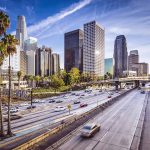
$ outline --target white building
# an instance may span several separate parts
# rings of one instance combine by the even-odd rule
[[[105,32],[104,29],[99,25],[95,22],[97,21],[94,21],[84,24],[84,36],[83,53],[83,72],[88,73],[92,74],[90,75],[103,76],[104,74],[104,52],[105,34],[104,36]]]
[[[60,59],[59,54],[55,53],[53,53],[52,56],[52,74],[55,74],[59,72],[60,68]]]
[[[33,37],[31,37],[27,38],[24,42],[24,49],[25,51],[32,50],[36,50],[37,48],[37,39]]]
[[[15,54],[14,52],[14,54],[10,56],[10,63],[12,71],[15,72],[20,71],[20,46],[16,46],[16,50],[17,49]],[[4,72],[8,70],[9,62],[9,57],[5,58],[5,59],[2,66],[1,67],[2,71],[4,71]]]
[[[35,75],[35,51],[33,50],[28,50],[30,51],[26,51],[27,59],[27,74],[30,75]]]

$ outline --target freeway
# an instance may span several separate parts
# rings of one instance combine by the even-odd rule
[[[82,138],[80,135],[80,131],[82,127],[81,127],[73,133],[72,132],[72,137],[65,143],[58,148],[60,150],[67,150],[65,149],[74,150],[80,150],[78,149],[87,150],[129,150],[131,146],[134,136],[139,120],[140,116],[143,106],[145,98],[145,94],[141,94],[139,91],[135,90],[130,93],[124,97],[120,99],[121,100],[104,110],[103,112],[98,114],[95,118],[90,120],[89,122],[95,122],[100,124],[101,128],[99,132],[93,137],[89,138]],[[47,148],[47,150],[51,149]]]
[[[48,123],[56,118],[60,117],[65,114],[68,114],[68,110],[66,110],[59,112],[54,112],[54,108],[59,105],[64,107],[66,106],[66,102],[65,102],[61,104],[54,103],[56,104],[51,104],[51,109],[49,110],[37,112],[23,116],[21,119],[12,121],[12,128],[14,132],[14,133],[18,133],[18,130],[21,131],[21,129],[29,128],[31,126],[33,129],[35,124],[36,127],[37,125],[37,123],[40,127],[42,122],[45,126],[45,123]],[[85,102],[89,105],[84,109],[88,110],[92,108],[91,105],[93,106],[94,102],[95,104],[97,103],[97,99],[99,99],[99,101],[104,100],[108,100],[107,96],[109,95],[106,93],[101,93],[101,94],[96,96],[90,97],[86,97],[86,99],[80,99],[80,101],[85,103]],[[72,104],[72,113],[79,112],[76,110],[80,109],[80,104],[78,104],[74,105],[72,100],[68,102],[67,103],[67,104],[70,103]],[[84,108],[83,110],[82,108],[80,112],[83,112]],[[5,122],[5,129],[7,124]],[[113,95],[117,95],[117,93]]]
[[[80,98],[81,103],[88,103],[88,106],[83,108],[80,108],[80,104],[73,105],[73,101],[75,99],[71,99],[67,98],[63,103],[61,103],[61,106],[65,106],[69,103],[72,104],[72,106],[71,115],[68,115],[68,110],[66,110],[62,112],[53,112],[55,111],[51,109],[54,108],[58,105],[60,105],[60,104],[55,103],[53,104],[49,104],[50,109],[48,110],[43,109],[43,111],[38,111],[34,112],[24,115],[22,119],[12,121],[12,130],[14,134],[15,132],[15,136],[11,138],[0,142],[1,145],[3,146],[9,144],[10,141],[11,143],[11,140],[16,138],[20,136],[26,135],[33,132],[33,131],[38,132],[39,129],[44,129],[48,128],[46,127],[52,125],[57,122],[60,122],[61,120],[71,116],[72,115],[79,115],[97,106],[106,101],[108,101],[108,92],[100,92],[96,91],[98,92],[92,92],[93,94],[88,95],[83,98]],[[114,93],[113,96],[114,97],[122,93],[123,91],[119,92],[121,93]],[[5,131],[6,129],[7,123],[5,123]],[[79,99],[79,97],[75,98],[78,99]]]

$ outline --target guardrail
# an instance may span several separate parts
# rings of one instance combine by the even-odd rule
[[[41,142],[47,138],[51,136],[55,135],[64,129],[68,127],[78,121],[82,119],[86,121],[85,122],[89,119],[93,117],[103,110],[107,108],[107,107],[111,105],[120,98],[124,96],[133,90],[133,89],[130,90],[125,92],[121,95],[117,95],[119,96],[113,98],[106,102],[86,112],[79,116],[72,117],[66,122],[64,124],[57,127],[31,140],[21,145],[14,149],[12,150],[28,150],[30,149],[40,142]],[[56,142],[61,139],[61,136],[59,140],[59,138],[52,144],[55,144],[51,147],[53,148],[58,147],[59,144],[57,143],[56,145]],[[75,129],[77,128],[76,126]],[[66,135],[68,134],[67,132]],[[71,132],[70,130],[69,132]]]

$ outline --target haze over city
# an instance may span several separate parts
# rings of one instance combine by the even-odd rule
[[[56,1],[48,1],[50,0],[38,1],[35,0],[31,1],[15,1],[1,0],[0,5],[0,9],[6,11],[10,16],[11,21],[11,25],[9,31],[10,33],[14,33],[16,29],[17,19],[17,15],[24,15],[26,18],[28,33],[29,35],[38,38],[38,45],[45,45],[50,47],[61,55],[61,68],[65,67],[64,66],[64,55],[64,33],[73,30],[80,28],[83,29],[83,24],[90,21],[95,20],[102,25],[105,29],[105,57],[113,57],[114,43],[115,37],[120,34],[124,34],[127,39],[127,45],[128,51],[135,49],[139,49],[140,58],[140,62],[146,62],[150,63],[149,58],[149,48],[150,44],[149,39],[150,34],[149,29],[149,21],[150,5],[149,0],[125,0],[127,1],[117,0],[113,1],[113,0],[78,0],[64,1],[60,0]]]

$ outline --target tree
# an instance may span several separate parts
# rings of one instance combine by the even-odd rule
[[[80,73],[79,69],[74,67],[74,69],[73,67],[70,71],[71,83],[71,84],[78,83],[80,80],[79,81],[80,77]]]
[[[2,40],[1,39],[2,38],[6,35],[6,30],[10,25],[10,21],[8,15],[1,11],[0,10],[0,67],[3,63],[4,59],[6,55],[6,46]],[[4,136],[3,120],[2,105],[2,100],[0,96],[0,135],[1,137]]]
[[[38,87],[39,86],[40,76],[38,75],[34,77],[34,79],[36,82],[36,87]]]
[[[20,81],[22,76],[22,72],[20,71],[17,72],[18,82],[18,89],[20,89]]]
[[[7,133],[9,136],[13,136],[12,135],[10,120],[10,111],[11,95],[11,71],[10,56],[13,55],[15,52],[16,54],[16,45],[20,43],[17,41],[19,40],[15,39],[14,35],[8,34],[9,35],[5,35],[5,37],[1,39],[4,43],[5,46],[6,44],[6,55],[8,55],[9,61],[8,73],[9,77],[9,91],[8,106],[8,126]]]
[[[31,83],[32,88],[33,86],[34,76],[30,75],[29,76],[29,80]]]
[[[51,84],[54,89],[55,87],[55,90],[59,88],[60,87],[65,85],[63,80],[59,78],[55,75],[52,75],[51,78]]]

